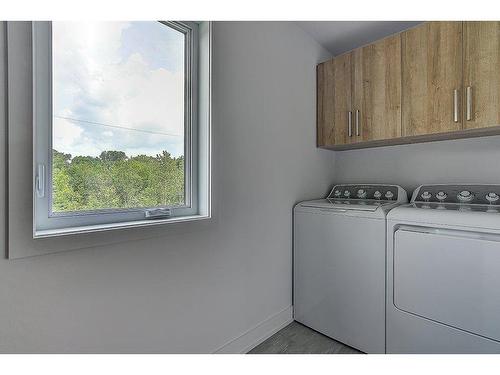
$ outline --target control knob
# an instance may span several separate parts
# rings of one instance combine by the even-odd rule
[[[421,198],[425,200],[426,201],[428,201],[432,196],[430,192],[426,191],[425,191],[421,194]]]
[[[377,191],[374,192],[374,198],[376,199],[380,199],[382,195],[382,194],[381,192],[377,190]]]
[[[349,190],[345,190],[343,195],[345,196],[343,197],[349,198],[351,193],[350,192]]]
[[[385,199],[386,197],[389,201],[390,200],[392,199],[394,195],[391,191],[387,191],[385,194]]]
[[[487,201],[488,200],[491,203],[493,203],[499,200],[499,195],[493,192],[489,192],[485,197]]]
[[[367,192],[365,190],[361,189],[360,188],[357,192],[357,197],[361,199],[366,198],[367,194]]]
[[[469,191],[463,190],[465,191],[461,191],[457,196],[457,199],[461,202],[469,202],[473,200],[474,199],[474,195]]]
[[[438,201],[443,201],[447,198],[447,194],[445,192],[441,191],[439,191],[436,195],[436,199],[440,200]]]

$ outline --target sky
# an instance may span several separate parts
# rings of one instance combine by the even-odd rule
[[[184,154],[184,34],[158,22],[147,21],[143,22],[52,22],[53,83],[53,148],[73,156],[82,155],[98,156],[103,150],[120,150],[131,156],[142,154],[155,155],[165,149],[176,157]]]

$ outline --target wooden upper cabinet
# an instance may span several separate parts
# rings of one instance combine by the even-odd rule
[[[351,109],[351,54],[345,54],[329,61],[319,64],[317,68],[317,145],[326,147],[337,145],[342,145],[348,143],[351,138],[348,133],[348,113]]]
[[[475,22],[426,22],[416,27],[365,46],[318,65],[318,101],[317,106],[318,146],[339,149],[357,148],[388,144],[398,144],[410,142],[500,134],[500,22]]]
[[[465,129],[481,128],[500,125],[500,22],[484,22],[464,22],[464,85],[465,95],[463,116]]]
[[[354,51],[353,94],[353,118],[355,137],[356,141],[371,141],[395,138],[401,136],[401,37],[399,34],[384,39]]]
[[[462,93],[462,22],[429,22],[415,28],[402,33],[402,114],[403,136],[413,136],[455,131],[462,129],[461,103]]]

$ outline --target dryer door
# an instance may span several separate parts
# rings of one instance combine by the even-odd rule
[[[402,227],[395,232],[394,243],[394,302],[396,308],[412,314],[494,340],[500,341],[500,235],[491,235],[472,232],[413,227]]]

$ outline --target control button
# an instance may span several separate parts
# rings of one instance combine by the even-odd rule
[[[436,198],[440,201],[442,201],[446,199],[447,198],[447,194],[445,192],[441,191],[440,191],[436,194]]]
[[[379,191],[375,191],[374,194],[374,198],[376,199],[380,199],[382,195],[383,194]]]
[[[345,196],[343,197],[349,198],[351,193],[350,192],[349,190],[345,190],[343,195]]]
[[[464,191],[466,190],[462,191],[457,195],[457,199],[461,202],[469,202],[473,200],[474,199],[474,195],[469,191]]]
[[[357,192],[357,197],[361,199],[366,198],[367,192],[365,190],[361,189],[360,188]]]
[[[431,193],[427,191],[425,191],[421,194],[421,198],[427,201],[428,200],[432,197]]]
[[[336,197],[340,197],[341,195],[341,191],[339,190],[335,190],[334,192],[334,196]]]
[[[391,191],[387,191],[385,195],[385,199],[386,197],[389,201],[390,200],[392,199],[394,195]]]
[[[491,203],[493,203],[499,200],[499,195],[493,192],[489,192],[485,197],[487,201],[488,200]]]

